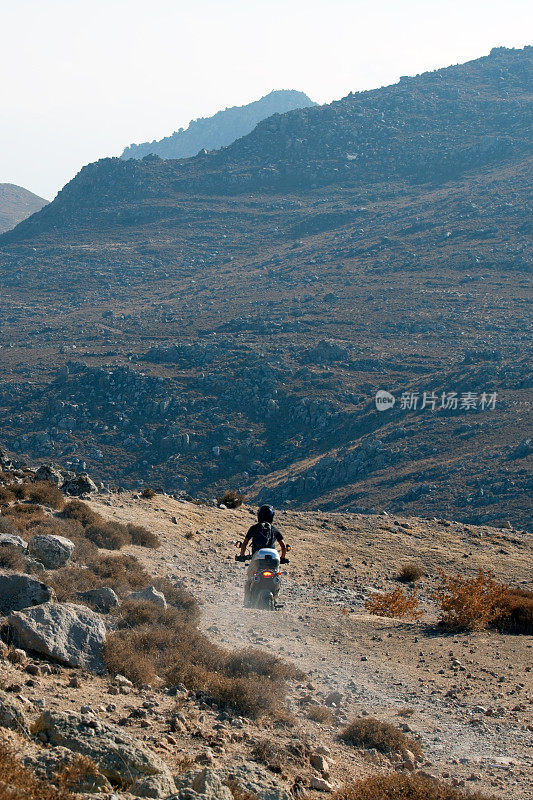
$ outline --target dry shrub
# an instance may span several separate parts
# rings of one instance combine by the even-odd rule
[[[525,590],[511,588],[507,592],[501,603],[501,607],[499,612],[490,625],[503,632],[516,634],[533,635],[533,592]]]
[[[150,488],[151,487],[147,487],[143,489],[140,496],[146,499],[153,499],[156,495],[157,494],[154,489]]]
[[[480,568],[475,578],[450,577],[441,572],[442,585],[435,591],[433,597],[440,609],[441,616],[440,621],[443,626],[450,629],[477,630],[482,630],[495,621],[502,612],[509,589],[507,585],[497,583],[490,572],[485,572]]]
[[[3,506],[7,505],[15,500],[15,494],[9,488],[4,486],[0,486],[0,506]]]
[[[130,523],[126,525],[127,534],[129,535],[131,544],[148,548],[156,549],[160,547],[161,542],[158,536],[143,526],[135,525]]]
[[[54,589],[60,602],[76,601],[78,592],[101,587],[110,587],[120,596],[127,592],[144,588],[152,583],[151,578],[134,556],[123,554],[113,555],[109,554],[103,555],[93,546],[95,550],[86,552],[84,566],[77,563],[71,563],[61,568],[47,572],[46,583]],[[78,552],[78,545],[73,553]]]
[[[89,525],[85,528],[85,535],[89,541],[93,542],[97,547],[112,550],[119,550],[125,545],[130,544],[131,540],[124,525],[112,521],[108,522],[102,519]]]
[[[220,504],[224,504],[227,508],[234,509],[239,508],[243,504],[244,500],[244,496],[241,495],[234,490],[227,490],[223,495],[217,498],[217,502]]]
[[[403,566],[400,571],[397,578],[399,581],[407,583],[413,583],[425,576],[425,571],[419,564],[412,562]]]
[[[332,725],[334,720],[333,713],[329,707],[322,705],[311,705],[307,712],[307,716],[310,720],[326,725]]]
[[[264,676],[273,680],[278,680],[303,679],[304,674],[293,665],[283,661],[279,658],[265,651],[252,648],[247,648],[231,655],[225,665],[225,673],[232,677],[245,676],[251,673]]]
[[[392,724],[384,722],[372,717],[364,717],[349,723],[340,733],[341,740],[348,744],[361,749],[375,749],[385,754],[395,752],[403,754],[409,749],[418,759],[422,757],[421,745],[415,740],[407,736]]]
[[[21,572],[26,572],[26,561],[20,548],[10,545],[0,546],[0,568],[13,570]]]
[[[2,736],[0,740],[0,800],[74,800],[74,796],[64,786],[57,788],[48,781],[39,780],[30,770],[24,767],[18,759],[16,750],[8,740]]]
[[[64,496],[58,487],[47,481],[42,481],[33,483],[23,484],[24,488],[24,497],[31,501],[60,511],[65,505],[65,500]]]
[[[152,683],[158,675],[170,685],[182,684],[220,706],[254,718],[267,713],[275,716],[278,710],[280,693],[285,679],[299,674],[295,669],[272,656],[251,650],[240,653],[231,653],[212,641],[196,627],[198,606],[192,606],[193,613],[188,612],[192,602],[185,589],[172,599],[182,607],[161,608],[150,602],[126,601],[118,613],[116,630],[108,636],[104,652],[107,667],[111,673],[121,673],[137,684]]]
[[[190,625],[195,625],[199,622],[200,616],[200,606],[195,596],[179,583],[173,583],[169,578],[162,578],[151,581],[153,586],[164,594],[167,602],[169,605],[182,610],[187,615],[187,619]]]
[[[61,516],[66,519],[73,519],[79,521],[82,525],[84,527],[102,520],[101,516],[95,512],[85,503],[79,500],[72,500],[67,502],[62,511]]]
[[[376,595],[365,600],[365,608],[372,614],[380,616],[399,618],[406,618],[417,620],[422,616],[422,612],[418,608],[418,598],[416,590],[408,594],[398,587],[392,591],[381,595]]]
[[[12,517],[23,516],[28,516],[38,514],[44,519],[47,519],[40,506],[35,504],[27,503],[17,503],[8,508],[5,513],[7,515]]]
[[[491,800],[491,798],[478,792],[473,793],[454,787],[439,780],[417,775],[408,775],[399,773],[385,776],[379,775],[360,780],[340,790],[333,795],[333,800]]]

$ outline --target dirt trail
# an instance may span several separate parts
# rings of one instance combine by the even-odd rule
[[[260,646],[295,663],[307,674],[311,689],[302,684],[291,692],[289,702],[295,711],[304,710],[309,702],[322,703],[332,690],[343,695],[333,728],[320,731],[321,740],[338,749],[334,735],[342,721],[363,713],[390,721],[421,737],[426,758],[425,770],[513,800],[533,799],[533,779],[531,719],[533,685],[531,679],[532,637],[511,637],[488,632],[450,636],[439,635],[431,623],[436,613],[429,598],[439,569],[470,574],[478,567],[496,569],[497,578],[525,586],[530,576],[531,538],[521,533],[438,521],[290,512],[279,515],[279,523],[293,547],[282,593],[285,606],[274,614],[242,608],[243,565],[235,563],[232,541],[241,536],[253,519],[248,509],[224,510],[175,501],[162,496],[146,501],[125,495],[93,503],[104,515],[149,526],[160,534],[164,544],[158,552],[134,549],[152,573],[181,580],[204,602],[202,625],[211,637],[230,647]],[[398,567],[415,558],[428,572],[419,594],[427,616],[418,624],[369,616],[364,610],[364,599],[371,590],[393,588]],[[341,779],[354,772],[347,754],[337,751],[337,777]],[[398,715],[408,707],[408,718]]]

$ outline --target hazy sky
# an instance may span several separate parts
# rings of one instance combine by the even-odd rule
[[[299,89],[321,103],[345,96],[349,91],[373,88],[397,81],[400,75],[409,75],[486,55],[493,46],[521,47],[531,42],[531,2],[521,0],[217,0],[0,0],[0,182],[18,183],[49,199],[85,164],[107,155],[118,155],[126,145],[168,135],[197,116],[209,116],[219,109],[252,101],[274,89]]]

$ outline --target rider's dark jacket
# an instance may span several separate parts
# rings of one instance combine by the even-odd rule
[[[271,525],[272,537],[271,545],[265,544],[265,537],[262,528],[262,523],[258,522],[248,530],[247,536],[251,541],[252,554],[258,550],[266,546],[274,547],[276,541],[281,543],[283,540],[283,535],[275,526]]]

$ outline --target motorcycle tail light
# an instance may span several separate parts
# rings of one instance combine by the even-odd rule
[[[264,578],[265,577],[269,577],[267,578],[273,577],[273,572],[268,570],[266,570],[262,572]]]

